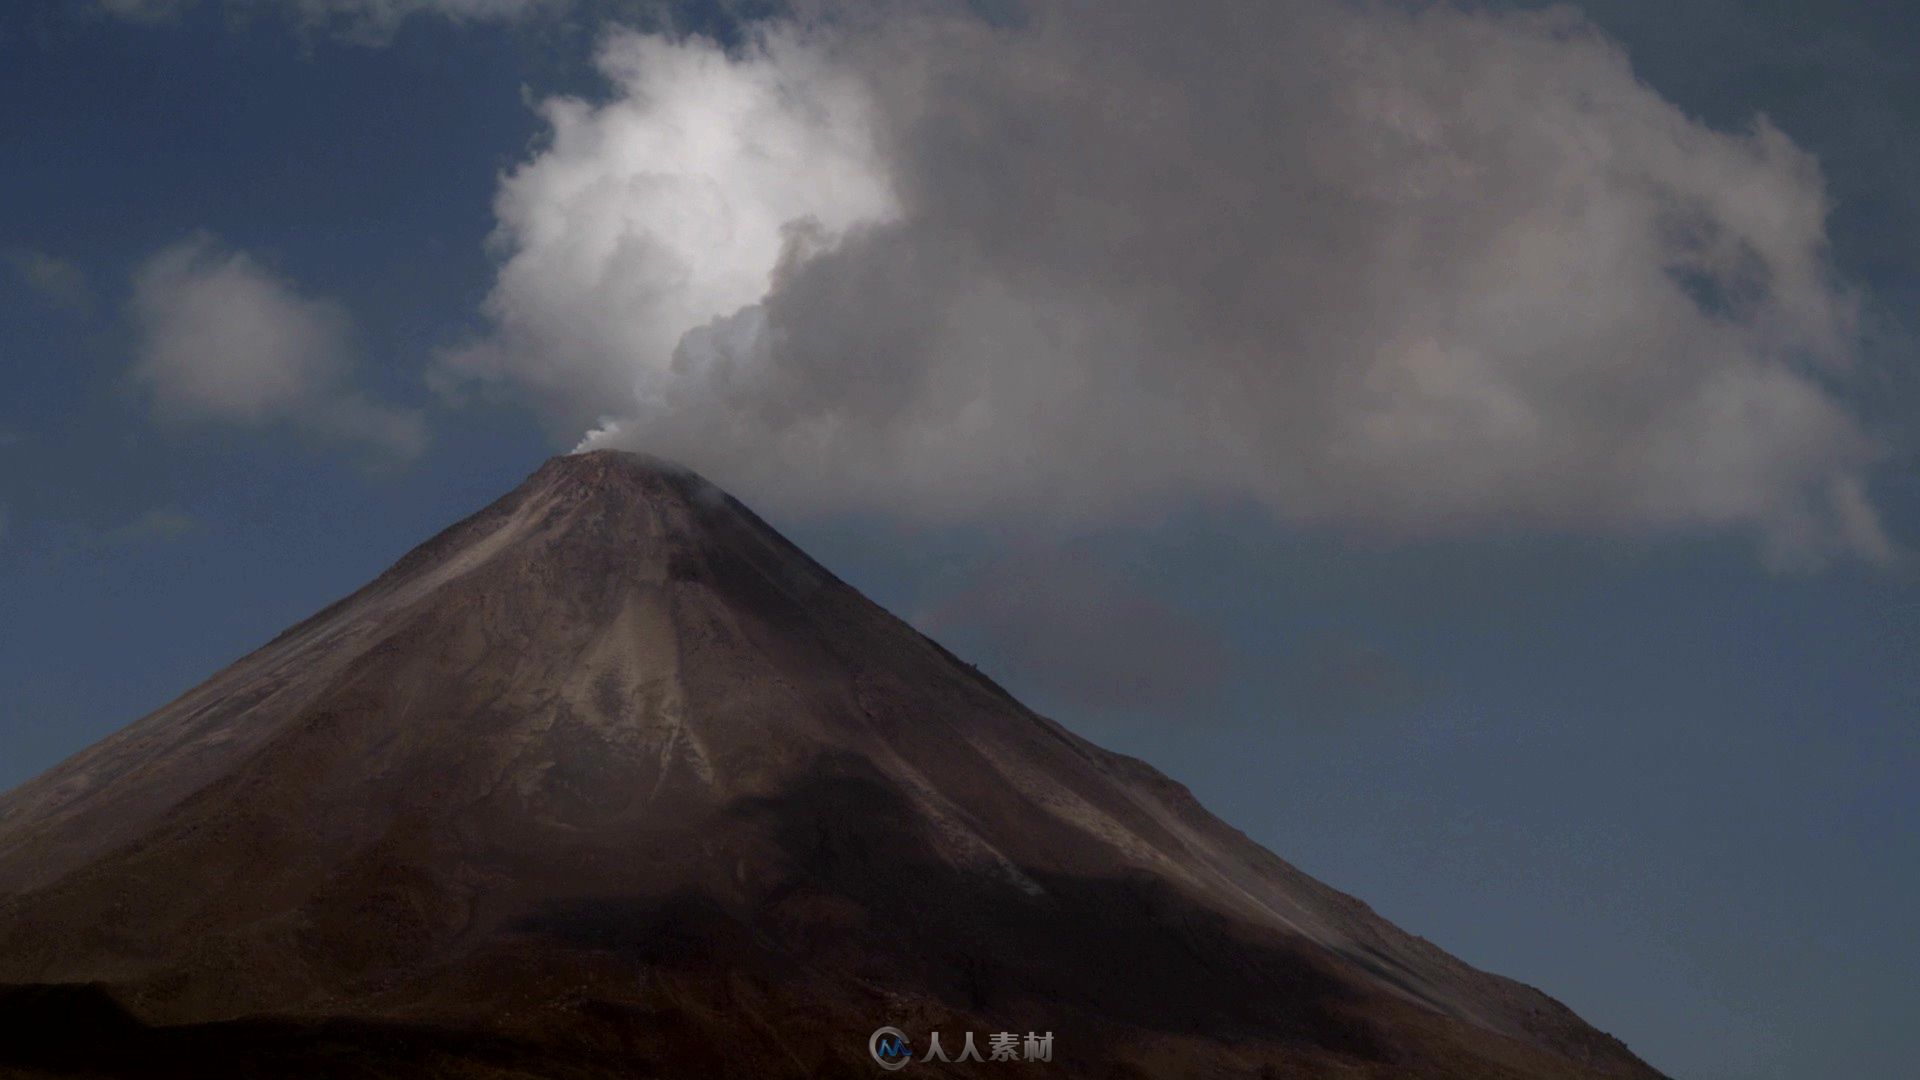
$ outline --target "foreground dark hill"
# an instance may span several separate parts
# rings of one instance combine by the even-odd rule
[[[732,499],[689,472],[634,456],[598,453],[551,460],[514,492],[412,552],[386,574],[149,716],[0,799],[0,1071],[23,1075],[642,1077],[876,1075],[867,1033],[890,1023],[924,1046],[927,1031],[1054,1032],[1053,1064],[912,1065],[964,1075],[1215,1077],[1641,1078],[1657,1074],[1537,990],[1471,968],[1294,869],[1205,812],[1184,789],[1141,762],[1101,750],[1042,717],[823,570]]]

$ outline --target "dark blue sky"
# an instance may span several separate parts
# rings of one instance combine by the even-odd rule
[[[775,521],[830,567],[1087,736],[1154,762],[1263,844],[1467,960],[1544,988],[1672,1074],[1692,1080],[1809,1080],[1907,1075],[1920,1052],[1915,830],[1920,814],[1920,592],[1908,561],[1779,572],[1740,539],[1496,534],[1388,540],[1276,525],[1255,507],[1226,503],[1078,531],[1063,553],[988,522],[937,528],[873,515],[774,513]],[[120,20],[76,5],[22,4],[0,16],[0,476],[0,786],[11,786],[144,713],[380,570],[412,545],[497,495],[578,437],[509,399],[444,399],[423,381],[432,355],[475,334],[498,263],[486,248],[498,175],[526,157],[544,127],[527,100],[597,86],[587,62],[597,24],[403,22],[391,43],[369,45],[204,3],[162,22]],[[1869,381],[1849,402],[1890,437],[1894,452],[1871,476],[1875,503],[1898,544],[1920,538],[1909,327],[1920,284],[1919,16],[1885,4],[1593,1],[1584,10],[1623,42],[1642,78],[1692,116],[1730,128],[1763,111],[1826,169],[1836,266],[1866,294]],[[422,413],[431,440],[412,460],[393,460],[313,433],[159,421],[133,377],[132,277],[154,252],[203,231],[351,314],[355,385],[378,400]],[[1007,586],[1016,603],[982,603],[977,584],[1013,559],[1042,568]],[[1109,694],[1136,650],[1183,660]],[[1153,624],[1146,634],[1113,627],[1112,609]]]

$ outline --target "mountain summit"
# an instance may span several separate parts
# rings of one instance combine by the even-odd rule
[[[602,452],[552,459],[506,497],[428,541],[366,587],[306,620],[174,702],[0,798],[0,1065],[30,1075],[634,1077],[878,1075],[867,1035],[888,1024],[921,1048],[936,1029],[958,1050],[958,1032],[1052,1032],[1052,1064],[914,1064],[957,1074],[1167,1077],[1653,1078],[1658,1074],[1546,995],[1466,965],[1288,865],[1204,811],[1184,788],[1139,761],[1102,750],[1043,717],[830,574],[733,499],[691,472],[649,458]]]

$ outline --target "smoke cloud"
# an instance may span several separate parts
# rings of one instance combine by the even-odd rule
[[[635,445],[680,458],[731,485],[798,508],[876,508],[931,520],[1025,517],[1108,520],[1198,498],[1259,503],[1280,520],[1392,535],[1495,529],[1617,533],[1746,533],[1780,560],[1890,554],[1865,486],[1879,449],[1840,395],[1859,348],[1854,298],[1827,263],[1824,190],[1817,163],[1761,117],[1737,132],[1708,129],[1640,83],[1623,51],[1574,12],[1498,13],[1435,5],[1034,0],[996,23],[899,2],[786,22],[730,54],[702,41],[614,34],[600,56],[613,90],[603,103],[558,98],[542,105],[552,140],[503,180],[498,200],[500,275],[486,306],[493,332],[444,360],[441,379],[529,388],[557,425],[596,426],[586,445]]]
[[[799,33],[767,35],[734,56],[699,38],[680,42],[623,31],[610,37],[599,53],[599,67],[618,89],[615,99],[599,107],[573,98],[553,98],[539,108],[552,129],[549,147],[501,181],[495,242],[507,256],[485,308],[499,333],[445,358],[443,382],[514,379],[560,415],[588,415],[631,402],[655,410],[667,409],[689,371],[674,353],[687,330],[761,300],[777,263],[827,244],[852,223],[888,218],[896,206],[873,140],[878,118],[864,83]]]

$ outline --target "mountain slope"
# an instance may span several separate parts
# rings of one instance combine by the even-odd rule
[[[423,545],[371,583],[156,712],[0,799],[0,982],[15,984],[13,1022],[50,1007],[43,984],[95,984],[77,1011],[127,1009],[119,1034],[78,1051],[16,1039],[18,1059],[137,1073],[202,1048],[259,1047],[266,1060],[351,1062],[366,1075],[813,1075],[873,1071],[864,1040],[873,1028],[1057,1032],[1056,1071],[1077,1075],[1222,1076],[1651,1077],[1657,1074],[1543,994],[1465,965],[1302,874],[1205,812],[1184,789],[1141,762],[1101,750],[1042,717],[823,570],[731,498],[684,469],[629,455],[599,453],[554,459],[503,499]]]

